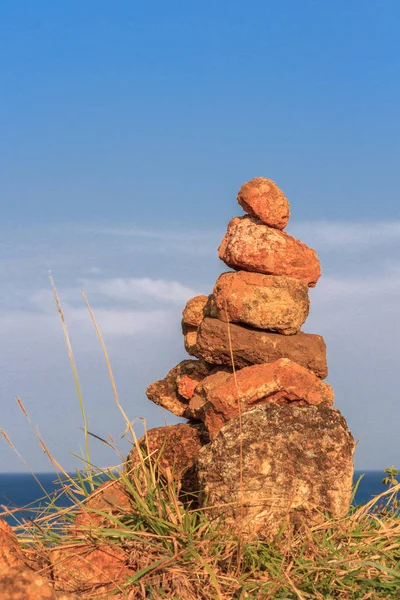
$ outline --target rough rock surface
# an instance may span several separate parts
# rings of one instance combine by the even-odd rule
[[[216,376],[211,376],[203,380],[196,391],[204,400],[204,422],[212,439],[225,424],[225,423],[239,414],[239,402],[242,413],[258,405],[273,402],[278,404],[289,403],[295,403],[299,405],[316,405],[323,403],[329,406],[333,404],[334,394],[332,387],[318,378],[309,370],[287,359],[280,359],[275,362],[246,367],[240,370],[234,375],[226,375],[225,378],[216,383],[209,384],[208,380]]]
[[[276,534],[284,520],[297,527],[304,521],[309,525],[319,521],[322,512],[326,511],[336,517],[343,517],[349,509],[352,490],[354,441],[345,420],[338,410],[323,405],[302,407],[291,405],[265,404],[244,413],[240,424],[239,416],[233,419],[223,427],[211,443],[200,451],[198,461],[198,474],[204,501],[206,497],[212,515],[216,517],[222,516],[230,527],[236,525],[247,533],[270,537]]]
[[[217,364],[232,365],[231,356],[232,351],[235,367],[239,369],[250,365],[276,361],[280,358],[287,358],[309,369],[323,380],[328,374],[325,343],[322,336],[300,332],[295,335],[287,336],[251,328],[247,326],[222,322],[217,319],[205,318],[199,328],[196,346],[194,350],[195,356],[201,358],[210,363]],[[230,337],[227,335],[229,326]]]
[[[188,402],[198,382],[210,373],[215,366],[208,364],[203,361],[193,360],[184,360],[171,370],[164,379],[155,382],[147,387],[146,394],[149,399],[178,416],[190,418],[191,414],[188,410]]]
[[[205,312],[208,316],[218,318],[223,321],[244,323],[257,328],[268,330],[274,330],[279,333],[287,335],[292,335],[298,332],[308,316],[310,303],[307,283],[291,278],[253,273],[245,271],[223,273],[217,280],[211,297],[208,302]]]
[[[183,333],[185,333],[185,327],[193,327],[197,328],[200,324],[203,318],[203,310],[208,300],[208,296],[203,295],[199,295],[192,298],[188,301],[182,313],[182,323]]]
[[[224,384],[231,375],[231,370],[223,370],[223,369],[213,373],[201,381],[197,386],[189,405],[194,418],[204,421],[205,417],[204,408],[208,398],[211,394],[214,387],[218,387]]]
[[[190,327],[191,328],[187,327],[185,329],[186,333],[184,333],[184,345],[186,352],[190,355],[194,355],[195,350],[197,342],[197,336],[198,328]]]
[[[0,572],[11,567],[23,567],[25,564],[24,556],[16,536],[12,529],[4,520],[0,519]]]
[[[267,225],[279,229],[284,229],[288,222],[290,215],[290,208],[289,203],[282,191],[272,180],[260,177],[261,178],[255,178],[246,183],[240,188],[237,199],[244,211],[250,215],[258,218]]]
[[[68,594],[68,596],[62,593],[57,593],[49,582],[41,576],[34,572],[26,568],[13,567],[0,572],[0,596],[1,600],[77,600],[77,597]]]
[[[229,223],[227,232],[219,248],[219,256],[229,267],[267,274],[291,277],[305,282],[311,287],[315,287],[321,273],[319,260],[315,251],[285,232],[264,225],[259,219],[248,216],[233,218]]]
[[[147,433],[147,441],[145,436],[139,442],[140,447],[144,450],[145,454],[149,453],[155,461],[164,469],[169,468],[174,479],[181,482],[181,488],[185,493],[198,490],[196,462],[199,452],[202,446],[209,442],[208,434],[203,424],[181,423],[175,425],[150,429]],[[138,465],[140,460],[135,446],[127,457],[126,469],[128,473]]]
[[[73,527],[73,531],[77,536],[89,531],[93,527],[108,527],[115,528],[115,523],[112,519],[124,514],[128,514],[133,511],[132,500],[121,480],[116,479],[108,481],[99,486],[94,492],[90,494],[82,507],[77,514]],[[104,514],[98,514],[97,510],[103,513]],[[104,513],[111,517],[107,518]]]
[[[56,590],[67,592],[79,592],[82,597],[99,598],[103,599],[116,589],[120,589],[127,576],[132,573],[128,566],[129,557],[121,547],[109,545],[96,545],[88,543],[82,545],[59,547],[50,552],[50,558]]]

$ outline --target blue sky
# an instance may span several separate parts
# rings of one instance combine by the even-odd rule
[[[145,386],[185,357],[179,332],[180,311],[192,293],[208,293],[224,265],[218,261],[216,249],[230,218],[241,212],[234,199],[241,183],[257,175],[273,178],[291,201],[292,217],[288,230],[316,248],[321,257],[324,276],[312,294],[312,312],[304,330],[322,333],[328,344],[331,382],[336,390],[336,401],[360,441],[356,457],[358,468],[383,468],[400,461],[397,439],[399,374],[400,226],[398,170],[400,155],[400,47],[398,43],[399,3],[290,1],[218,2],[29,2],[4,0],[0,7],[0,282],[0,399],[2,407],[1,424],[36,471],[49,468],[13,399],[20,396],[52,449],[68,469],[75,464],[68,451],[76,452],[81,440],[79,408],[47,277],[50,268],[64,303],[93,431],[117,436],[123,428],[113,402],[99,348],[79,294],[82,286],[90,298],[107,342],[125,408],[132,418],[145,417],[150,426],[162,424],[164,416],[144,398]],[[0,457],[0,471],[14,471],[23,467],[6,445]],[[113,458],[100,445],[92,447],[97,464],[111,464]]]

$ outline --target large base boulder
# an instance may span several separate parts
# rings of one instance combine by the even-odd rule
[[[225,323],[217,319],[205,318],[198,330],[196,347],[192,354],[210,363],[232,366],[232,356],[235,367],[239,369],[250,365],[276,361],[281,358],[287,358],[310,370],[322,379],[327,378],[328,370],[326,356],[326,347],[323,336],[301,332],[291,336],[286,336],[232,323]]]
[[[213,517],[222,518],[224,523],[250,535],[255,534],[269,538],[273,537],[284,523],[298,528],[302,524],[312,525],[321,521],[325,512],[334,517],[344,517],[349,510],[352,490],[354,441],[345,420],[338,410],[323,405],[302,407],[290,405],[267,404],[255,408],[232,420],[222,428],[212,442],[200,451],[198,461],[198,474],[202,492],[202,501],[207,504]]]
[[[315,287],[321,273],[320,263],[316,252],[295,238],[282,231],[269,227],[256,218],[248,216],[233,218],[229,223],[227,232],[219,248],[219,256],[228,266],[238,270],[244,270],[273,275],[281,275],[301,280],[311,287]]]
[[[285,335],[292,335],[298,332],[308,316],[309,306],[308,286],[302,281],[287,277],[266,275],[244,271],[223,273],[217,280],[211,297],[206,308],[205,313],[209,316],[217,318],[223,321],[243,323],[258,328],[266,330],[272,330]]]

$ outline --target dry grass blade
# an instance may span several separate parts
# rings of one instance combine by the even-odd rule
[[[86,456],[87,462],[91,464],[88,430],[88,426],[80,384],[75,360],[69,336],[67,327],[59,296],[52,276],[49,274],[49,279],[51,284],[55,301],[62,325],[69,359],[72,371],[74,381],[79,401],[83,424],[85,440]]]

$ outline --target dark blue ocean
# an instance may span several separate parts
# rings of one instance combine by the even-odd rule
[[[0,504],[9,508],[21,508],[34,503],[33,511],[28,508],[21,512],[15,514],[18,521],[24,518],[34,517],[37,507],[44,506],[46,502],[43,491],[35,480],[31,474],[18,474],[0,474]],[[382,483],[382,479],[384,475],[383,471],[356,471],[355,476],[356,482],[363,473],[363,477],[359,485],[355,499],[355,504],[363,504],[367,502],[374,496],[379,494],[387,489]],[[58,489],[60,489],[60,484],[54,473],[37,473],[37,477],[46,491],[51,496]],[[57,501],[57,506],[67,506],[69,503],[68,499],[64,496]],[[11,523],[15,524],[15,518],[9,517],[6,519]]]

